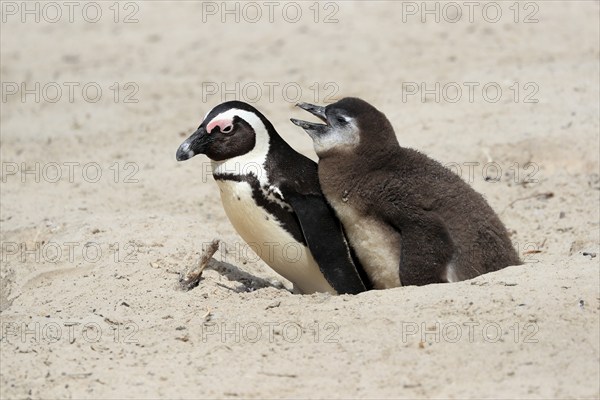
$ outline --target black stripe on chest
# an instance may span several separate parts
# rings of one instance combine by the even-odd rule
[[[292,208],[283,200],[279,194],[275,192],[271,192],[273,196],[277,198],[282,202],[286,204],[287,208],[277,202],[270,200],[265,194],[270,192],[268,186],[261,187],[260,183],[256,177],[252,174],[244,175],[238,175],[227,173],[214,174],[214,180],[225,180],[237,182],[245,182],[250,185],[252,192],[252,196],[256,205],[262,208],[276,220],[275,222],[279,222],[280,226],[285,230],[298,242],[306,246],[306,242],[296,215]],[[280,243],[280,245],[285,247],[286,243]]]

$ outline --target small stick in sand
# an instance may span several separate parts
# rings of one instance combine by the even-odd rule
[[[214,239],[210,244],[203,252],[200,257],[198,264],[194,267],[188,268],[184,272],[180,272],[179,283],[182,289],[188,291],[198,286],[201,276],[204,270],[208,264],[211,258],[218,249],[220,241],[218,239]]]

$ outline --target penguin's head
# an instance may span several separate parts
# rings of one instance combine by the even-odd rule
[[[269,130],[273,130],[272,125],[258,110],[246,103],[238,101],[229,101],[218,105],[209,111],[195,132],[179,146],[175,156],[178,161],[186,160],[198,154],[205,154],[213,161],[222,161],[246,154],[252,151],[268,151]]]
[[[313,140],[315,150],[319,156],[331,151],[351,151],[359,146],[368,132],[388,131],[391,126],[385,115],[364,100],[357,98],[347,97],[325,107],[304,103],[297,104],[297,106],[309,112],[318,118],[326,124],[313,123],[292,118],[291,122],[304,129]]]

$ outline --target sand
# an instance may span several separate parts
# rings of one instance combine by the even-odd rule
[[[30,13],[23,13],[22,2],[3,2],[0,46],[2,95],[0,155],[2,159],[0,305],[0,398],[427,398],[600,398],[599,321],[599,192],[599,3],[590,1],[477,3],[471,11],[465,3],[426,3],[433,14],[423,13],[422,2],[261,3],[229,3],[232,14],[224,13],[220,2],[77,3],[72,10],[63,3],[28,3]],[[293,103],[299,100],[324,104],[349,95],[362,97],[383,110],[393,123],[401,145],[416,148],[454,169],[490,202],[507,226],[524,264],[463,282],[367,292],[356,296],[293,295],[290,284],[270,270],[239,238],[226,217],[205,156],[177,164],[174,152],[213,106],[225,100],[245,100],[262,110],[292,147],[316,160],[310,139],[288,119],[306,117]],[[178,289],[179,272],[196,263],[204,245],[217,238],[223,243],[196,288],[186,292]]]

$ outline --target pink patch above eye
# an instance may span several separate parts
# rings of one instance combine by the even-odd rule
[[[232,125],[232,121],[229,119],[224,119],[220,120],[214,120],[212,121],[208,124],[206,129],[208,133],[211,133],[215,127],[219,127],[220,131],[222,132]]]

